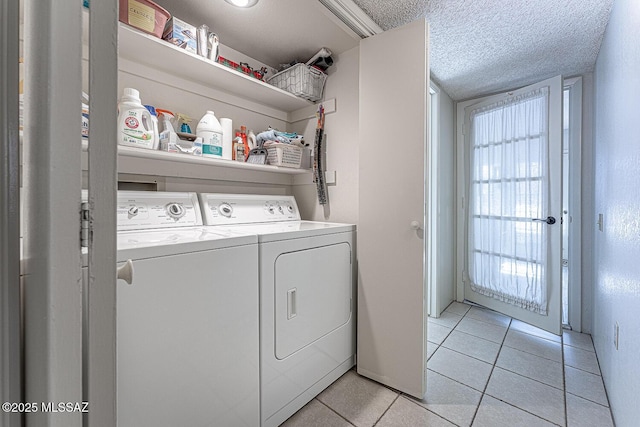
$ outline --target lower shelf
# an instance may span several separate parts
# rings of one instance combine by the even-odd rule
[[[293,175],[311,174],[310,169],[298,169],[238,162],[230,160],[200,157],[125,146],[118,146],[118,173],[173,177],[195,179],[234,181],[290,185],[293,184]],[[88,151],[88,143],[83,140],[83,155]],[[86,163],[82,163],[86,168]]]

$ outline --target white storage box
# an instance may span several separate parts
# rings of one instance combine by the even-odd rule
[[[287,91],[297,96],[314,102],[322,99],[323,91],[327,75],[315,67],[308,66],[302,63],[299,63],[282,71],[267,79],[267,82],[279,88]]]
[[[268,163],[272,165],[293,168],[300,168],[302,157],[302,148],[290,144],[278,143],[273,143],[267,147],[268,154],[267,159]]]

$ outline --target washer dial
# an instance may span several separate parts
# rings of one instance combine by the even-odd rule
[[[176,203],[170,203],[166,205],[166,211],[169,216],[174,219],[177,220],[184,216],[186,212],[182,204]]]

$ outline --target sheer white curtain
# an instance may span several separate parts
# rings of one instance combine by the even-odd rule
[[[532,220],[546,216],[549,194],[548,169],[548,87],[537,90],[473,110],[470,115],[471,133],[469,220],[468,267],[472,290],[544,315],[547,311],[547,284],[545,268],[547,252],[546,223]]]

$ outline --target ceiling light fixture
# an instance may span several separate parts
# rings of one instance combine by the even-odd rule
[[[253,6],[257,4],[258,0],[224,0],[228,3],[238,7],[244,8],[248,8]]]

